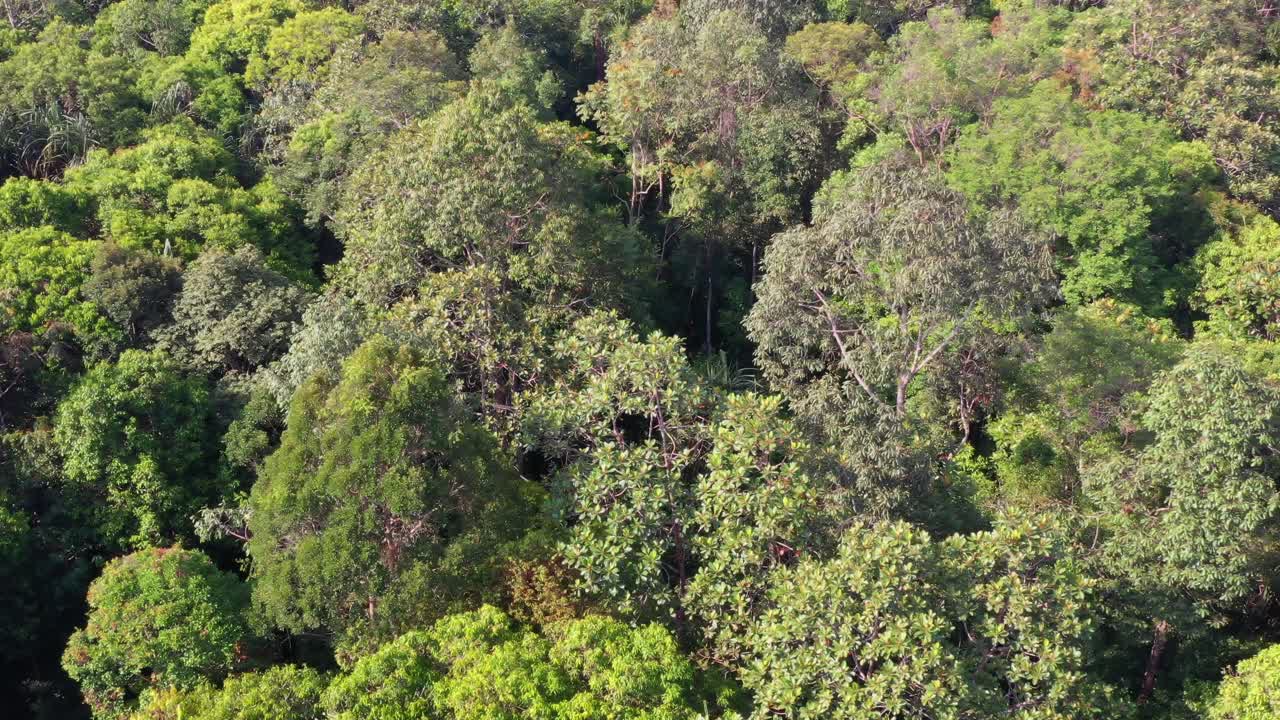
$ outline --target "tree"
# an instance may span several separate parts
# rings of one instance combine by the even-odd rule
[[[1072,29],[1068,47],[1083,60],[1073,78],[1085,94],[1106,108],[1137,110],[1176,125],[1187,138],[1203,139],[1236,196],[1265,203],[1273,202],[1280,185],[1275,159],[1280,137],[1270,117],[1280,106],[1280,94],[1275,90],[1276,67],[1264,57],[1268,56],[1270,13],[1248,0],[1215,0],[1190,7],[1172,0],[1123,0],[1082,16]]]
[[[67,325],[55,324],[39,334],[7,330],[0,331],[0,401],[0,429],[7,431],[29,428],[40,418],[48,416],[74,379],[69,375],[79,370],[81,357],[74,333]]]
[[[187,49],[192,32],[201,22],[211,0],[122,0],[106,6],[93,20],[93,46],[107,53],[122,53],[142,58],[144,53],[155,53],[162,56],[180,55]]]
[[[221,434],[208,389],[201,378],[184,374],[164,353],[127,350],[114,362],[95,365],[79,380],[58,407],[54,434],[65,461],[64,468],[68,482],[90,489],[103,503],[92,512],[108,544],[139,545],[190,537],[190,516],[202,507],[219,503],[225,491],[216,477],[217,439]]]
[[[242,615],[249,604],[247,587],[233,575],[219,571],[202,553],[178,548],[152,548],[112,560],[90,587],[88,624],[71,636],[62,662],[68,674],[80,684],[96,718],[125,718],[144,689],[155,687],[194,688],[199,682],[221,679],[243,660],[244,643],[250,633]]]
[[[97,243],[79,240],[46,226],[0,233],[0,330],[42,333],[54,324],[63,323],[72,327],[87,347],[110,341],[120,333],[99,311],[95,304],[85,297],[84,286]]]
[[[571,533],[562,550],[569,565],[581,575],[582,590],[607,599],[623,613],[658,613],[685,623],[682,599],[694,567],[690,542],[694,500],[688,480],[701,460],[715,400],[695,379],[676,339],[654,334],[643,342],[627,324],[607,315],[585,317],[555,345],[566,367],[555,384],[519,396],[524,442],[567,466],[560,478],[562,511]]]
[[[587,0],[581,4],[582,15],[579,24],[579,44],[590,45],[595,74],[592,80],[597,82],[605,80],[607,63],[611,52],[624,42],[626,32],[632,24],[653,10],[653,0]]]
[[[522,104],[509,105],[503,95],[481,82],[463,99],[442,110],[426,129],[402,131],[385,149],[367,160],[352,178],[337,218],[338,233],[345,243],[344,255],[335,272],[335,283],[370,308],[394,306],[389,318],[420,346],[440,356],[486,417],[506,415],[514,392],[536,374],[540,354],[555,332],[589,309],[624,307],[643,314],[642,295],[648,265],[635,232],[621,225],[602,199],[595,180],[604,174],[604,161],[585,144],[590,137],[564,124],[538,123],[535,111]]]
[[[603,135],[627,152],[631,185],[628,210],[632,222],[638,221],[656,198],[658,211],[667,211],[694,224],[733,223],[732,218],[714,216],[742,211],[745,222],[790,222],[798,217],[798,200],[810,178],[816,157],[790,155],[818,149],[812,133],[815,118],[804,114],[805,93],[779,57],[778,50],[749,19],[731,9],[707,14],[703,22],[694,23],[682,15],[667,17],[654,14],[636,26],[621,51],[611,58],[608,79],[582,96],[580,114],[598,124]],[[769,168],[753,167],[746,154],[752,145],[768,141],[757,135],[785,117],[792,125],[789,136],[772,149],[777,166]],[[751,183],[769,170],[778,173],[766,183]],[[698,180],[711,180],[710,187]]]
[[[287,20],[303,10],[303,4],[297,0],[222,0],[209,6],[202,22],[191,35],[188,58],[199,61],[209,61],[230,72],[241,73],[252,60],[264,51],[273,32]]]
[[[802,65],[810,79],[838,98],[853,94],[864,63],[873,54],[883,50],[883,42],[871,27],[862,23],[824,22],[809,24],[803,29],[788,36],[785,47],[786,55]]]
[[[22,660],[25,654],[23,650],[37,640],[35,632],[39,625],[31,620],[37,613],[36,605],[39,594],[31,580],[34,574],[28,570],[24,573],[24,565],[30,565],[33,540],[28,516],[16,508],[6,491],[0,498],[0,569],[17,582],[8,588],[0,607],[0,636],[4,647],[0,652],[0,662],[5,666],[11,666]]]
[[[548,120],[555,118],[551,108],[564,92],[561,82],[547,66],[545,54],[523,40],[514,24],[509,23],[505,27],[484,34],[468,56],[472,82],[483,83],[510,104],[523,104],[537,111],[541,119]]]
[[[850,461],[873,486],[896,485],[910,451],[901,430],[909,425],[912,393],[939,365],[941,356],[1004,324],[1011,324],[1048,301],[1054,294],[1047,242],[1011,212],[1001,211],[982,217],[971,216],[962,197],[945,187],[935,172],[886,161],[832,183],[811,227],[797,227],[775,237],[765,256],[764,275],[755,288],[758,298],[745,323],[757,346],[756,361],[766,377],[790,402],[794,410],[850,454]],[[883,501],[894,503],[892,490]]]
[[[725,662],[740,657],[747,626],[755,619],[769,590],[774,572],[803,558],[830,552],[839,531],[866,502],[839,480],[825,454],[811,445],[796,423],[783,414],[778,396],[730,395],[709,431],[711,448],[705,457],[706,470],[698,476],[692,491],[697,502],[692,515],[690,538],[697,570],[687,587],[687,602],[718,660]]]
[[[345,183],[353,170],[393,134],[427,118],[463,94],[465,73],[439,36],[429,32],[388,31],[375,43],[348,43],[338,48],[312,93],[281,89],[266,96],[254,125],[262,135],[263,157],[271,161],[272,178],[304,207],[309,224],[330,223],[343,195]]]
[[[782,58],[777,44],[747,16],[744,2],[734,9],[685,4],[673,16],[655,12],[633,28],[626,43],[610,59],[607,82],[597,84],[581,96],[579,115],[597,125],[604,137],[626,153],[629,188],[617,189],[626,199],[629,224],[640,227],[661,221],[654,234],[661,238],[658,250],[665,279],[674,286],[672,294],[691,298],[685,309],[671,308],[662,319],[667,327],[692,329],[708,356],[723,327],[737,327],[740,310],[728,301],[744,283],[733,276],[754,277],[762,244],[776,227],[798,221],[823,169],[824,131],[811,90],[802,83],[795,66]],[[718,307],[727,315],[717,323]]]
[[[568,719],[573,718],[695,719],[706,706],[698,700],[720,703],[728,693],[722,691],[719,698],[709,692],[692,663],[682,655],[673,637],[656,624],[633,628],[614,620],[594,616],[547,628],[545,638],[519,626],[499,610],[487,605],[476,611],[442,618],[430,630],[409,632],[355,663],[347,674],[336,679],[326,694],[326,704],[334,720],[377,719],[401,717],[439,717],[451,720],[478,720],[491,717]]]
[[[178,56],[151,58],[143,67],[137,85],[139,90],[151,103],[153,116],[159,121],[187,118],[223,137],[238,137],[253,114],[241,74],[226,69],[215,60],[188,54]]]
[[[371,334],[364,310],[341,292],[330,291],[309,304],[303,311],[300,326],[288,342],[288,349],[282,357],[260,371],[259,377],[275,398],[282,411],[287,410],[294,393],[312,376],[323,373],[335,375],[339,372],[341,365]]]
[[[3,614],[5,650],[0,652],[3,692],[17,712],[88,715],[77,687],[59,668],[67,638],[85,618],[85,594],[90,582],[100,571],[101,546],[93,529],[84,520],[95,499],[61,483],[62,466],[48,430],[14,422],[0,433],[0,526],[0,569],[8,580],[0,610]],[[25,409],[11,394],[2,403],[8,421]],[[47,388],[27,386],[25,394],[56,390],[62,378],[55,376],[43,381]]]
[[[1194,265],[1199,272],[1200,280],[1192,301],[1192,306],[1209,316],[1196,327],[1199,332],[1226,339],[1256,339],[1266,341],[1280,339],[1280,305],[1276,302],[1280,289],[1276,285],[1280,272],[1280,254],[1277,249],[1280,238],[1280,224],[1247,206],[1241,206],[1241,217],[1234,222],[1224,222],[1219,235],[1199,249],[1194,259]]]
[[[158,329],[170,322],[173,302],[181,287],[182,277],[180,264],[174,259],[154,254],[143,250],[106,243],[99,246],[93,258],[89,276],[82,287],[83,296],[96,305],[99,311],[123,330],[128,344],[139,348],[149,343]]]
[[[86,30],[58,19],[42,29],[35,42],[24,43],[0,63],[0,161],[5,167],[33,177],[46,178],[55,176],[66,167],[83,158],[90,148],[100,145],[115,148],[133,141],[145,118],[145,108],[134,87],[136,72],[125,57],[94,52],[85,47]]]
[[[96,48],[112,55],[126,56],[139,66],[137,90],[150,104],[152,117],[162,122],[187,115],[224,137],[238,133],[251,111],[244,88],[243,65],[229,56],[237,52],[236,29],[252,35],[246,28],[236,27],[237,19],[249,26],[262,20],[254,11],[265,12],[272,20],[271,10],[279,10],[279,5],[252,3],[234,5],[239,11],[228,9],[234,4],[214,3],[210,0],[126,0],[111,5],[98,15],[94,25]],[[211,6],[216,6],[213,23],[204,22]],[[192,39],[199,37],[201,46],[193,50]]]
[[[928,11],[932,8],[940,6],[956,8],[968,14],[973,11],[984,7],[984,3],[961,0],[957,2],[943,2],[939,0],[822,0],[819,4],[828,16],[840,20],[857,20],[871,25],[885,33],[907,21],[917,21],[925,17]],[[996,1],[992,6],[1006,11],[1012,3]],[[1058,4],[1055,0],[1050,0],[1050,6]]]
[[[312,81],[316,77],[323,77],[331,57],[341,45],[358,39],[366,29],[359,18],[339,8],[327,8],[302,12],[286,20],[272,32],[261,53],[253,56],[244,71],[246,84],[262,87]]]
[[[9,27],[4,29],[16,35],[20,32],[30,32],[37,30],[49,21],[55,10],[53,3],[37,0],[10,0],[4,4],[5,20]]]
[[[92,198],[98,224],[106,238],[120,245],[194,259],[205,246],[231,250],[248,245],[259,247],[273,268],[298,278],[310,275],[313,247],[297,233],[287,200],[267,181],[245,190],[234,177],[235,159],[215,134],[196,128],[188,118],[146,130],[142,144],[111,154],[101,151],[92,152],[84,164],[67,173],[67,186]]]
[[[822,545],[826,531],[857,504],[822,467],[822,458],[783,416],[778,398],[753,395],[719,396],[699,381],[674,339],[655,333],[643,341],[617,317],[598,315],[583,319],[557,343],[559,358],[558,381],[518,397],[525,444],[562,467],[555,480],[557,509],[569,532],[560,549],[566,564],[578,574],[578,590],[625,615],[670,618],[682,632],[698,626],[726,657],[734,654],[734,633],[754,603],[770,570]]]
[[[777,0],[686,0],[680,7],[680,11],[686,15],[689,22],[696,27],[710,20],[711,16],[727,10],[740,14],[766,33],[771,38],[781,38],[818,19],[818,3],[811,0],[799,0],[795,2],[781,2]]]
[[[22,177],[13,177],[0,185],[0,232],[20,230],[32,227],[48,226],[72,234],[82,234],[86,218],[86,198],[69,190],[59,183]]]
[[[1161,538],[1159,544],[1112,544],[1120,552],[1135,552],[1163,570],[1176,585],[1225,601],[1243,596],[1255,587],[1249,568],[1260,559],[1256,552],[1265,548],[1270,527],[1280,510],[1280,495],[1274,477],[1276,423],[1280,405],[1276,390],[1244,369],[1227,347],[1191,345],[1181,362],[1157,378],[1141,421],[1153,440],[1132,458],[1132,465],[1121,458],[1120,467],[1100,467],[1090,480],[1097,502],[1115,513],[1123,528]],[[1129,471],[1117,478],[1110,474],[1122,468]]]
[[[285,428],[285,412],[274,396],[259,383],[249,387],[247,398],[239,409],[238,415],[229,425],[223,440],[223,459],[231,471],[246,473],[251,479],[256,476],[266,458],[278,447]]]
[[[226,679],[221,688],[206,685],[176,698],[180,717],[192,720],[318,720],[323,717],[322,698],[330,678],[313,669],[295,665],[276,665],[262,671],[234,675]],[[130,720],[163,720],[172,716],[157,712],[153,718],[145,708]],[[161,695],[156,703],[158,712],[171,700]]]
[[[1280,698],[1277,694],[1277,689],[1280,685],[1280,646],[1272,646],[1254,656],[1239,663],[1235,670],[1224,679],[1208,712],[1209,720],[1263,720],[1275,716],[1280,710]]]
[[[493,436],[475,425],[440,370],[428,365],[412,350],[375,336],[343,364],[340,377],[322,373],[309,380],[294,397],[280,446],[266,461],[250,495],[249,552],[253,566],[255,601],[278,626],[299,630],[318,627],[349,634],[356,641],[383,638],[431,620],[485,592],[483,583],[503,542],[517,538],[529,517],[520,483],[503,463]]]
[[[1045,12],[1033,20],[1016,13],[1002,14],[998,28],[979,18],[968,19],[958,9],[939,3],[926,3],[945,6],[930,11],[925,20],[905,24],[889,40],[887,52],[874,57],[872,70],[844,89],[846,108],[852,119],[844,141],[858,140],[860,133],[874,132],[877,142],[909,146],[919,164],[936,163],[963,127],[990,116],[993,103],[1001,98],[1023,96],[1037,81],[1052,75],[1058,62],[1057,46],[1065,19],[1061,13]]]
[[[566,126],[538,124],[533,111],[523,104],[505,105],[503,100],[480,88],[441,112],[426,132],[404,131],[361,167],[353,179],[338,216],[338,233],[346,242],[346,252],[338,270],[339,281],[352,287],[360,299],[380,305],[410,293],[431,273],[491,266],[506,284],[555,293],[567,302],[587,295],[618,296],[605,269],[628,251],[629,235],[610,228],[603,211],[592,207],[591,178],[603,170],[601,163]],[[575,243],[576,235],[596,236],[592,243]]]
[[[1097,461],[1133,439],[1139,431],[1137,419],[1145,394],[1157,376],[1175,365],[1185,347],[1170,322],[1146,317],[1137,308],[1105,300],[1081,308],[1063,309],[1052,319],[1052,329],[1041,337],[1030,358],[1013,373],[1011,391],[987,429],[997,444],[995,463],[999,500],[1017,504],[1080,500],[1080,476]]]
[[[1216,174],[1204,145],[1180,143],[1173,127],[1139,114],[1114,111],[1092,112],[1073,100],[1067,92],[1046,81],[1027,98],[998,100],[990,128],[972,127],[955,143],[948,179],[975,202],[988,205],[1014,202],[1026,220],[1066,241],[1062,264],[1064,296],[1075,305],[1106,297],[1136,303],[1156,315],[1175,303],[1176,278],[1169,272],[1200,240],[1195,223],[1182,220],[1183,228],[1173,227],[1177,211],[1194,202],[1189,197]],[[1159,238],[1163,227],[1191,236]]]
[[[1150,443],[1135,451],[1117,453],[1091,467],[1083,480],[1086,494],[1099,511],[1099,526],[1114,537],[1102,546],[1099,560],[1122,604],[1115,607],[1121,619],[1155,626],[1140,698],[1149,699],[1154,689],[1169,636],[1180,628],[1195,631],[1205,614],[1240,603],[1259,587],[1259,579],[1272,559],[1276,522],[1280,514],[1280,494],[1275,479],[1276,422],[1280,399],[1273,387],[1250,374],[1227,348],[1194,344],[1178,364],[1157,378],[1141,423],[1151,434]]]
[[[200,369],[234,373],[249,373],[274,361],[285,352],[310,298],[308,291],[266,266],[264,256],[250,245],[230,253],[216,249],[205,251],[184,274],[182,289],[173,305],[173,324],[165,329],[162,339],[175,358]]]
[[[760,617],[742,636],[745,652],[740,672],[744,686],[756,694],[756,717],[913,718],[1073,718],[1122,716],[1105,691],[1083,673],[1082,656],[1096,622],[1091,610],[1091,583],[1068,552],[1062,535],[1044,524],[1008,522],[991,531],[934,543],[922,532],[900,522],[850,529],[833,558],[808,558],[778,572]]]
[[[962,200],[927,171],[883,166],[856,173],[844,187],[839,187],[812,227],[792,230],[777,236],[765,259],[766,274],[757,289],[760,299],[746,322],[760,348],[758,358],[768,377],[788,389],[803,407],[805,391],[801,355],[814,348],[824,352],[838,371],[857,382],[862,398],[900,416],[906,415],[909,386],[961,332],[972,332],[978,312],[997,322],[1050,297],[1046,244],[1008,212],[985,219],[970,218]]]

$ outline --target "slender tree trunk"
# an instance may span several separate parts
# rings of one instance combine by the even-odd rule
[[[753,238],[752,245],[751,281],[750,279],[752,294],[756,285],[758,272],[760,263],[759,256],[759,249],[760,245],[759,240]]]
[[[686,561],[687,550],[681,522],[677,521],[672,525],[672,536],[675,553],[676,582],[677,586],[674,612],[678,633],[683,637],[688,629],[687,616],[683,605],[688,579],[688,571]]]
[[[601,82],[605,81],[606,77],[607,53],[600,30],[597,28],[593,35],[593,53],[596,71],[596,81]]]
[[[705,306],[705,327],[704,350],[705,354],[709,356],[712,354],[712,330],[713,284],[712,275],[709,266],[708,270],[707,287],[707,294]]]
[[[1162,620],[1157,620],[1154,632],[1151,649],[1146,666],[1141,690],[1138,699],[1138,703],[1144,703],[1149,700],[1154,691],[1163,653],[1167,644],[1170,627],[1169,622]]]

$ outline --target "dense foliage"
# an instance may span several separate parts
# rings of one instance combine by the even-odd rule
[[[162,687],[191,688],[202,680],[220,680],[242,660],[248,630],[242,613],[247,603],[247,588],[236,576],[218,570],[202,553],[177,548],[153,548],[111,561],[90,587],[88,597],[90,609],[87,627],[72,635],[63,660],[69,674],[80,683],[96,715],[120,718],[141,694]]]
[[[1262,720],[1280,716],[1280,3],[1270,0],[0,0],[0,579],[0,709],[15,717],[115,720],[759,720],[827,718],[854,720]]]

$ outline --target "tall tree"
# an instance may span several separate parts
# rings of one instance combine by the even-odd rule
[[[1198,250],[1193,264],[1199,275],[1198,286],[1191,299],[1192,306],[1208,316],[1197,324],[1197,331],[1224,339],[1251,339],[1269,341],[1280,339],[1280,291],[1276,284],[1280,279],[1280,223],[1251,206],[1239,205],[1232,208],[1231,216],[1219,223],[1220,233]]]
[[[1196,631],[1207,614],[1236,607],[1259,588],[1267,568],[1274,561],[1280,504],[1276,467],[1277,425],[1280,397],[1272,386],[1249,373],[1228,348],[1193,345],[1179,364],[1161,375],[1153,386],[1142,424],[1151,434],[1151,442],[1139,450],[1119,453],[1092,467],[1085,477],[1085,492],[1098,509],[1100,527],[1115,537],[1101,548],[1101,561],[1123,603],[1115,608],[1155,627],[1151,649],[1142,684],[1141,698],[1151,698],[1164,659],[1162,655],[1171,634],[1180,629]]]
[[[795,411],[849,453],[857,472],[875,483],[897,477],[907,450],[901,430],[910,423],[912,394],[940,364],[942,356],[963,346],[972,337],[992,333],[998,325],[1017,321],[1054,297],[1048,242],[1008,210],[972,217],[962,196],[946,188],[936,173],[900,162],[883,162],[830,183],[812,226],[794,228],[775,237],[766,255],[764,275],[756,287],[758,298],[745,323],[757,346],[756,359],[766,378],[787,397]]]
[[[974,126],[963,134],[950,157],[949,180],[978,204],[1015,204],[1027,220],[1062,239],[1059,267],[1064,276],[1063,293],[1071,303],[1082,304],[1106,296],[1142,305],[1152,314],[1167,313],[1179,300],[1175,265],[1189,258],[1194,247],[1204,240],[1205,219],[1196,222],[1194,195],[1217,174],[1206,146],[1179,141],[1174,127],[1141,114],[1115,111],[1091,111],[1052,81],[1044,82],[1025,98],[998,100],[990,127]]]
[[[554,720],[594,718],[694,720],[732,696],[729,692],[712,693],[716,686],[706,683],[667,631],[656,625],[631,627],[612,619],[594,616],[546,628],[546,638],[519,626],[496,608],[485,606],[476,611],[443,618],[428,630],[407,633],[354,664],[349,673],[336,679],[326,694],[326,704],[334,720],[355,720],[359,718],[438,717],[450,720],[539,717]]]
[[[180,119],[145,131],[143,143],[115,153],[97,151],[67,175],[67,186],[89,197],[103,235],[119,245],[145,249],[155,253],[195,258],[205,246],[231,250],[251,244],[260,249],[274,268],[298,278],[310,275],[314,251],[308,239],[299,236],[288,202],[269,181],[247,189],[236,180],[237,161],[216,134],[197,128],[189,118]]]
[[[992,531],[932,543],[923,532],[900,523],[853,529],[846,534],[837,553],[829,559],[808,558],[778,573],[758,621],[744,633],[743,683],[758,700],[754,717],[913,718],[1123,718],[1125,707],[1083,672],[1083,652],[1096,625],[1091,581],[1083,575],[1061,532],[1044,522],[1002,522]]]
[[[271,33],[262,51],[251,58],[244,71],[245,83],[256,87],[275,86],[312,82],[312,78],[324,75],[330,60],[341,46],[358,40],[365,31],[364,25],[359,18],[340,8],[327,8],[319,10],[304,11],[286,20]]]
[[[818,185],[824,159],[822,129],[811,89],[803,83],[797,68],[782,57],[780,45],[741,11],[703,5],[666,16],[656,12],[633,28],[625,45],[611,58],[606,82],[596,84],[580,98],[580,115],[597,124],[604,136],[627,154],[629,188],[623,189],[630,225],[660,221],[658,252],[676,292],[690,297],[687,308],[668,310],[667,324],[686,330],[709,354],[718,336],[724,334],[718,307],[728,310],[723,326],[736,327],[742,309],[730,303],[734,275],[753,278],[761,247],[772,231],[803,218],[807,198]]]
[[[809,445],[797,427],[783,416],[779,397],[718,394],[697,377],[674,339],[655,333],[643,341],[618,318],[600,315],[585,318],[559,340],[558,380],[518,397],[526,444],[559,466],[554,495],[568,534],[560,549],[566,564],[579,575],[579,590],[624,614],[669,619],[683,632],[702,631],[720,656],[734,655],[734,633],[749,616],[771,570],[823,545],[831,529],[859,506],[826,468],[822,454]]]
[[[519,481],[504,463],[492,435],[475,424],[441,371],[424,363],[419,355],[380,336],[367,341],[342,367],[341,376],[319,373],[300,389],[291,406],[280,448],[267,458],[250,496],[249,551],[253,569],[255,602],[277,625],[298,631],[317,628],[349,633],[349,641],[383,638],[431,620],[484,594],[502,542],[517,538],[530,515]]]
[[[1280,646],[1272,646],[1254,656],[1239,663],[1231,674],[1224,678],[1216,698],[1210,707],[1207,717],[1211,720],[1264,720],[1280,712],[1280,650]]]
[[[133,85],[137,72],[124,57],[87,49],[88,30],[57,18],[41,30],[35,42],[20,44],[12,54],[0,56],[0,138],[0,167],[37,178],[55,177],[69,166],[84,158],[90,149],[101,145],[112,149],[133,141],[144,123],[145,107]]]
[[[390,136],[424,119],[461,95],[465,73],[438,35],[428,32],[389,31],[374,42],[343,44],[329,61],[327,72],[313,78],[314,88],[283,87],[267,93],[253,126],[263,145],[261,158],[269,162],[271,175],[281,187],[304,207],[309,223],[331,222],[344,192],[344,185],[351,173]]]
[[[997,445],[995,460],[998,502],[1016,504],[1073,503],[1081,499],[1081,477],[1094,463],[1134,439],[1141,429],[1133,416],[1141,411],[1146,393],[1158,375],[1175,365],[1186,346],[1169,321],[1149,318],[1133,307],[1104,299],[1082,308],[1063,308],[1051,319],[1052,329],[1039,338],[1030,356],[1007,379],[1010,389],[986,430]]]
[[[644,310],[640,293],[647,264],[636,233],[620,224],[604,203],[597,179],[604,174],[604,161],[585,144],[590,137],[564,124],[541,123],[535,110],[486,83],[478,83],[467,97],[442,110],[426,128],[404,130],[382,151],[368,159],[351,180],[336,222],[346,250],[335,272],[336,282],[369,307],[382,308],[397,302],[390,318],[427,350],[439,355],[486,415],[500,415],[509,410],[514,390],[529,382],[552,335],[589,307],[625,307],[640,315]]]
[[[242,662],[249,630],[243,614],[248,605],[248,589],[236,576],[218,570],[203,553],[176,548],[153,548],[111,561],[90,588],[88,624],[72,636],[64,655],[64,668],[79,682],[96,718],[111,719],[127,717],[142,693],[148,689],[170,687],[190,690],[203,681],[219,681]]]
[[[80,240],[50,227],[45,226],[0,233],[0,332],[45,333],[58,324],[72,327],[84,347],[102,349],[122,334],[85,295],[85,284],[98,243]]]
[[[1280,133],[1275,117],[1280,105],[1280,93],[1276,89],[1277,67],[1270,60],[1274,6],[1249,0],[1218,0],[1190,5],[1172,0],[1119,0],[1082,16],[1074,26],[1067,46],[1080,60],[1070,74],[1085,96],[1107,108],[1138,110],[1176,125],[1188,139],[1203,139],[1236,196],[1273,205],[1280,186],[1277,161]]]
[[[186,692],[174,688],[155,690],[148,693],[131,720],[162,720],[178,717],[189,720],[318,720],[323,717],[322,697],[329,683],[329,677],[311,668],[294,665],[276,665],[262,671],[236,674],[229,677],[218,687],[207,684]]]
[[[176,259],[154,254],[145,250],[123,247],[110,243],[105,243],[98,247],[93,259],[90,274],[82,289],[83,294],[98,307],[99,311],[123,330],[127,344],[137,347],[144,346],[154,339],[154,332],[170,321],[173,303],[181,287],[182,276],[180,263]]]
[[[79,380],[58,407],[53,432],[65,462],[64,469],[68,482],[88,489],[102,504],[90,509],[108,544],[141,545],[192,537],[190,517],[202,507],[219,503],[227,491],[217,477],[215,467],[221,430],[205,379],[184,373],[168,356],[158,351],[127,350],[115,362],[96,365]]]
[[[199,369],[233,373],[249,373],[275,360],[284,353],[310,298],[310,292],[267,267],[262,252],[249,245],[231,253],[217,249],[206,250],[183,275],[183,286],[173,305],[173,324],[162,332],[162,342],[176,358]]]

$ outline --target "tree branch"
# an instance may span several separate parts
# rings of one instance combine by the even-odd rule
[[[839,329],[838,322],[823,293],[815,288],[813,291],[818,300],[823,312],[829,323],[832,336],[835,341],[845,363],[866,395],[883,408],[888,409],[890,405],[876,395],[854,364],[850,360],[848,350],[842,337],[843,331]]]

